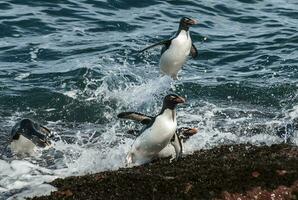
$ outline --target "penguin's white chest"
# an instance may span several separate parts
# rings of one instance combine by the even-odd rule
[[[36,146],[32,141],[21,135],[20,136],[18,140],[13,140],[11,143],[11,147],[12,151],[18,154],[27,153],[32,154],[34,151],[34,149]]]
[[[187,58],[190,53],[191,48],[192,44],[191,38],[188,31],[187,32],[183,30],[182,30],[178,36],[171,41],[171,45],[170,46],[162,55],[160,59],[160,66],[161,72],[168,75],[173,77],[177,76],[178,71],[182,68],[182,66],[186,61]]]
[[[155,120],[152,126],[144,131],[135,141],[128,155],[127,160],[128,163],[135,163],[142,164],[148,162],[150,162],[153,158],[157,157],[158,153],[168,145],[175,132],[177,125],[177,123],[174,111],[166,109],[163,114],[158,116]]]

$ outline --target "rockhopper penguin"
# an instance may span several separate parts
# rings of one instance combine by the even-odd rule
[[[33,153],[35,147],[45,147],[50,145],[51,143],[50,141],[51,133],[49,129],[36,122],[35,122],[30,119],[22,119],[21,121],[17,122],[14,126],[11,131],[11,147],[12,151],[18,154],[26,153],[29,154]]]
[[[160,45],[164,45],[161,51],[161,55],[159,63],[160,67],[160,70],[162,74],[171,76],[176,81],[178,78],[177,74],[181,69],[183,65],[186,61],[189,54],[193,58],[197,57],[198,53],[196,48],[192,42],[189,30],[190,26],[197,24],[197,21],[193,19],[187,17],[183,17],[180,21],[179,27],[176,33],[171,39],[162,41],[145,48],[139,52],[140,53],[154,47]]]
[[[135,117],[140,117],[139,121],[143,122],[146,126],[142,129],[140,135],[136,139],[132,145],[131,149],[127,155],[126,160],[127,164],[143,164],[147,163],[151,161],[158,156],[159,152],[168,145],[175,134],[177,128],[176,113],[175,109],[178,104],[186,102],[183,98],[174,94],[170,94],[164,97],[163,104],[162,108],[160,112],[157,116],[153,117],[144,116],[135,114]],[[129,112],[125,113],[121,113],[117,116],[120,118],[130,118],[125,116],[127,116]],[[131,118],[133,118],[134,113],[132,113]]]
[[[172,156],[171,160],[174,159],[178,160],[182,155],[183,151],[183,143],[184,143],[192,136],[198,132],[198,128],[182,127],[181,127],[176,129],[175,133],[171,139],[169,144],[158,154],[158,157],[167,157]],[[150,122],[155,118],[141,113],[133,112],[123,112],[117,115],[120,118],[133,120],[141,123],[145,125],[150,123]],[[133,135],[137,137],[141,135],[141,131],[139,130],[132,129],[127,132],[127,133],[131,135]],[[175,152],[172,152],[172,147],[174,147]]]

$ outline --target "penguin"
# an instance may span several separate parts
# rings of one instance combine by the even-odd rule
[[[169,144],[159,153],[158,157],[168,157],[170,153],[168,149],[172,147],[167,147],[170,145],[174,147],[175,151],[175,158],[173,155],[172,161],[173,159],[177,160],[182,156],[183,150],[183,143],[187,140],[192,136],[198,132],[197,128],[183,127],[181,127],[176,129],[175,133],[171,139]],[[148,124],[152,121],[153,117],[145,115],[141,113],[133,112],[125,112],[118,114],[119,119],[120,118],[133,120],[139,122],[143,124]],[[137,130],[129,130],[128,133],[137,137],[141,135],[141,132]]]
[[[158,115],[154,117],[144,116],[139,115],[140,119],[138,120],[142,123],[147,125],[142,129],[140,134],[135,140],[129,152],[126,157],[126,161],[128,165],[133,165],[138,164],[142,165],[151,161],[158,156],[158,154],[162,149],[168,145],[174,135],[177,128],[176,113],[176,108],[177,104],[185,103],[185,99],[175,94],[169,94],[164,97],[162,109]],[[124,113],[121,113],[117,116],[120,118],[124,118],[125,114],[127,116],[128,112]],[[132,112],[131,118],[134,114]],[[135,117],[139,117],[136,114]]]
[[[177,129],[174,135],[171,140],[171,145],[174,147],[175,151],[175,155],[177,155],[170,160],[174,160],[173,159],[177,160],[182,156],[183,150],[183,143],[186,143],[184,142],[199,131],[195,128],[183,127],[181,127]],[[165,157],[166,155],[167,154],[163,155],[161,153],[160,157]],[[166,152],[166,151],[167,150],[163,151]]]
[[[160,69],[161,74],[171,76],[174,80],[178,80],[178,73],[186,61],[189,54],[193,58],[197,58],[198,54],[197,50],[192,41],[189,30],[190,26],[197,24],[197,21],[193,19],[187,17],[183,17],[180,21],[178,30],[174,36],[170,39],[159,42],[145,48],[140,51],[139,54],[147,50],[156,46],[163,45],[163,47],[161,51],[161,55],[159,63]]]
[[[32,154],[34,151],[35,147],[44,147],[49,146],[51,145],[50,138],[54,135],[51,135],[51,131],[49,129],[42,125],[29,119],[22,119],[22,120],[16,123],[13,127],[11,131],[11,142],[10,144],[12,151],[18,154]]]
[[[169,160],[171,161],[175,160],[177,161],[181,156],[182,158],[183,148],[183,144],[192,136],[198,132],[198,129],[196,128],[184,127],[179,127],[181,128],[177,128],[175,133],[171,139],[170,143],[163,149],[159,152],[157,157],[161,158],[164,157],[173,157]],[[134,136],[138,136],[141,134],[140,131],[136,130],[129,130],[127,133]]]

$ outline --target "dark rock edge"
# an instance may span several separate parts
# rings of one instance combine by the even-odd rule
[[[52,192],[50,196],[34,197],[33,200],[72,199],[170,199],[269,199],[276,197],[275,199],[298,199],[298,147],[285,144],[277,144],[270,146],[255,146],[247,144],[240,144],[238,145],[225,145],[211,149],[197,151],[175,162],[170,163],[168,159],[162,159],[147,165],[130,168],[125,168],[114,171],[109,171],[81,176],[68,177],[64,179],[57,179],[50,183],[52,185],[58,188],[58,191]]]

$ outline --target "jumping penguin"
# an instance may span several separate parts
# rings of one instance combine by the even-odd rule
[[[36,122],[35,122],[30,119],[22,119],[21,121],[17,122],[14,126],[11,131],[11,147],[12,151],[18,154],[25,154],[23,153],[31,154],[34,152],[34,148],[37,147],[45,147],[50,145],[51,144],[50,139],[51,136],[52,138],[51,132],[49,129]]]
[[[158,153],[165,147],[169,144],[172,138],[175,134],[177,128],[176,113],[175,109],[178,104],[186,102],[183,98],[174,94],[170,94],[164,97],[162,109],[158,115],[154,117],[150,117],[146,116],[142,117],[141,115],[135,115],[136,118],[140,117],[139,121],[146,125],[142,130],[139,136],[137,137],[132,146],[131,149],[126,158],[127,164],[144,164],[149,162],[158,156]],[[121,113],[117,116],[120,118],[124,118],[127,113]]]
[[[197,57],[198,53],[196,48],[192,42],[189,30],[190,26],[197,24],[197,21],[193,19],[187,17],[183,17],[180,21],[178,30],[175,35],[171,39],[162,41],[145,48],[138,53],[140,53],[145,51],[156,46],[163,45],[161,52],[161,57],[159,63],[161,74],[170,76],[175,80],[179,79],[177,75],[181,69],[183,65],[186,61],[189,54],[193,58]]]

